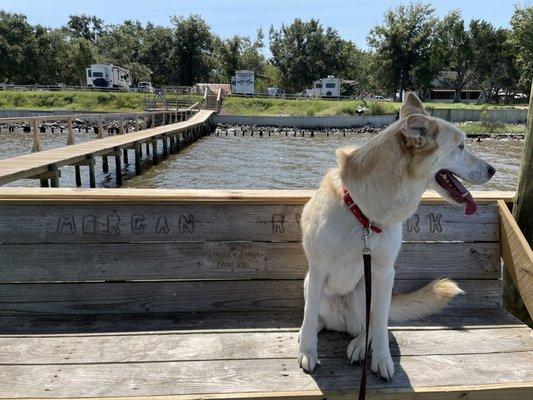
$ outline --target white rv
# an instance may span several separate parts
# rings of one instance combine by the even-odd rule
[[[87,86],[95,88],[105,88],[128,89],[132,83],[130,71],[126,69],[108,64],[93,64],[88,68],[86,70]]]
[[[336,97],[340,97],[341,93],[341,85],[342,81],[341,78],[336,78],[332,75],[330,75],[326,78],[323,78],[316,81],[313,86],[314,97],[323,97],[327,98]]]
[[[231,87],[232,93],[237,94],[254,94],[255,91],[254,86],[254,71],[248,70],[239,70],[235,72],[235,76],[232,76],[231,81]]]

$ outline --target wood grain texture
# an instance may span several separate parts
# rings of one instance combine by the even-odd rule
[[[358,386],[361,368],[357,366],[350,366],[344,358],[323,358],[321,365],[314,374],[304,374],[293,359],[272,359],[166,362],[70,365],[10,365],[0,366],[0,396],[6,398],[52,398],[175,395],[222,393],[284,392],[313,391],[319,390],[326,394],[351,391],[352,395]],[[475,389],[477,385],[504,385],[509,388],[522,386],[530,387],[533,380],[532,352],[453,355],[409,356],[393,357],[397,370],[393,382],[383,382],[373,374],[369,375],[368,387],[371,393],[379,390],[392,391],[412,391],[416,388],[459,386]]]
[[[205,261],[205,245],[201,242],[172,242],[133,244],[126,243],[68,244],[0,244],[0,253],[2,257],[2,267],[0,271],[0,282],[39,282],[135,280],[157,280],[180,279],[186,280],[215,279],[303,279],[308,269],[307,261],[301,244],[292,242],[246,242],[251,250],[258,248],[263,251],[260,262],[254,259],[249,264],[244,257],[240,265],[232,265],[233,257],[218,257],[222,262],[226,260],[231,264],[216,264]],[[395,266],[397,279],[431,279],[439,277],[449,277],[455,279],[498,279],[500,275],[499,243],[404,243]]]
[[[141,314],[204,311],[277,311],[303,309],[303,297],[302,280],[252,280],[246,281],[135,282],[48,284],[0,284],[0,315],[43,315],[66,314],[110,314],[137,313]],[[500,282],[493,280],[462,280],[457,282],[466,294],[456,297],[442,313],[449,315],[462,308],[481,309],[497,309],[501,307]],[[429,281],[410,280],[396,280],[394,289],[397,293],[414,291],[424,285]]]
[[[137,189],[133,188],[123,189],[118,188],[111,191],[104,189],[84,189],[64,188],[51,190],[25,187],[1,187],[0,192],[0,204],[12,204],[22,202],[70,203],[68,202],[99,203],[111,202],[115,204],[126,203],[148,203],[152,204],[164,202],[181,203],[230,203],[253,204],[283,204],[304,205],[314,193],[314,190],[235,190],[183,189]],[[477,202],[486,203],[494,203],[498,198],[510,203],[514,200],[515,191],[471,191]],[[427,190],[422,197],[422,202],[433,204],[443,203],[444,199],[434,191]]]
[[[281,358],[293,359],[298,352],[298,332],[251,332],[187,334],[172,333],[164,334],[81,336],[0,337],[0,365],[13,364],[33,364],[37,365],[58,364],[121,363],[177,361],[226,360]],[[524,326],[519,328],[463,330],[408,331],[402,330],[391,331],[389,335],[391,354],[395,356],[465,354],[514,352],[533,351],[533,338],[529,328]],[[352,338],[346,334],[335,332],[324,332],[319,335],[318,356],[326,358],[344,358],[347,346]]]
[[[229,332],[277,331],[295,332],[300,328],[303,316],[303,308],[299,310],[238,312],[197,312],[138,314],[76,315],[0,316],[0,335],[6,336],[15,335],[19,338],[23,335],[41,336],[46,335],[64,335],[91,336],[116,334],[120,335],[131,334],[145,334],[150,332],[181,333],[195,334]],[[477,309],[461,308],[448,315],[439,314],[420,320],[388,324],[391,330],[415,330],[455,329],[471,331],[477,329],[500,329],[521,327],[525,325],[503,309]]]
[[[184,241],[214,241],[243,240],[280,242],[301,240],[300,222],[302,206],[290,205],[167,205],[115,205],[74,205],[58,207],[51,205],[12,205],[0,206],[0,243],[94,243]],[[449,205],[426,205],[422,204],[414,215],[404,225],[404,241],[499,241],[498,210],[496,204],[480,204],[475,215],[464,216],[462,209]]]
[[[504,202],[499,201],[501,238],[501,252],[504,264],[512,279],[518,289],[520,296],[530,315],[533,315],[533,252],[527,241],[520,230],[517,223]]]

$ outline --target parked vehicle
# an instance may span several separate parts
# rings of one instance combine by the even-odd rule
[[[285,91],[282,89],[278,87],[271,87],[267,88],[267,93],[269,96],[276,97],[282,97],[285,95]]]
[[[93,64],[88,68],[86,68],[87,87],[91,87],[106,88],[129,89],[132,83],[130,71],[124,68],[108,64]]]
[[[154,89],[151,83],[151,82],[146,81],[142,81],[137,84],[137,91],[142,92],[146,92],[153,93],[154,91]]]
[[[315,81],[313,89],[314,93],[314,97],[323,97],[327,98],[336,97],[340,97],[341,93],[341,85],[342,81],[341,78],[336,78],[332,75],[330,75],[326,78],[323,78]]]
[[[232,94],[254,94],[255,90],[254,87],[255,82],[254,71],[248,70],[238,70],[235,72],[235,76],[232,76],[231,81],[231,88]]]

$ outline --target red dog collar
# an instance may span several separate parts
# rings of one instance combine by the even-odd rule
[[[347,190],[343,187],[342,189],[343,201],[348,208],[357,220],[362,224],[364,228],[370,228],[373,232],[381,234],[382,230],[376,226],[370,223],[369,219],[363,214],[361,210],[354,201]]]

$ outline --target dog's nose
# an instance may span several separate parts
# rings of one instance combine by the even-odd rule
[[[492,166],[490,164],[488,167],[488,173],[490,179],[496,172],[496,169]]]

